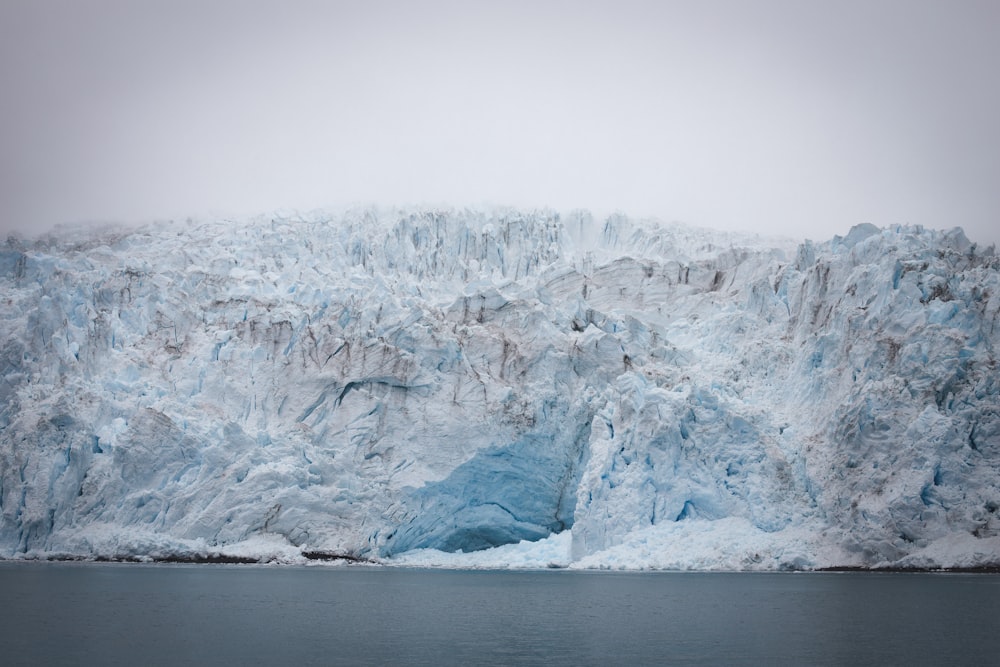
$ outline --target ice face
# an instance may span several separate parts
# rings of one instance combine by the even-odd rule
[[[826,243],[789,243],[612,217],[600,224],[584,212],[362,210],[342,214],[260,218],[237,227],[224,222],[74,234],[31,242],[9,241],[0,253],[0,327],[0,551],[11,555],[159,556],[180,553],[297,553],[314,550],[384,558],[423,548],[466,552],[569,532],[567,562],[690,567],[806,567],[879,563],[964,564],[1000,561],[1000,387],[996,370],[1000,260],[956,231],[862,225]]]

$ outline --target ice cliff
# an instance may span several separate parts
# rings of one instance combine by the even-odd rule
[[[10,239],[0,250],[0,557],[168,557],[177,555],[321,553],[404,560],[416,550],[473,551],[525,541],[561,545],[560,565],[747,569],[885,565],[924,567],[1000,564],[1000,258],[960,232],[863,225],[825,243],[786,243],[631,220],[619,215],[599,223],[585,213],[363,209],[335,215],[273,216],[237,223],[164,224],[131,230],[78,230],[32,241]]]

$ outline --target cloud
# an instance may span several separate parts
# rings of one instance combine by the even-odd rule
[[[995,3],[847,2],[831,6],[790,2],[318,3],[8,2],[0,11],[0,80],[6,93],[0,114],[0,228],[27,230],[73,220],[134,220],[358,203],[482,202],[624,211],[709,226],[826,238],[860,222],[964,226],[973,239],[999,242],[1000,94],[992,69],[1000,55],[989,27],[1000,19]]]

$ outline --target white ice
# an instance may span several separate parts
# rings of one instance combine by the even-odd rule
[[[474,567],[586,567],[696,569],[805,569],[840,565],[971,566],[1000,562],[1000,375],[997,371],[1000,259],[955,231],[863,225],[824,243],[766,239],[614,217],[599,223],[584,212],[360,209],[341,214],[280,215],[245,221],[155,225],[136,230],[69,231],[34,241],[10,240],[0,251],[0,554],[7,557],[161,557],[173,554],[225,554],[299,563],[306,551],[346,554],[394,563]]]

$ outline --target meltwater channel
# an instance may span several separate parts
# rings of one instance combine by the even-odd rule
[[[0,562],[0,638],[4,665],[649,665],[786,664],[791,665],[994,664],[1000,651],[1000,575],[891,573],[626,573],[579,571],[479,571],[421,570],[380,567],[299,567]]]

